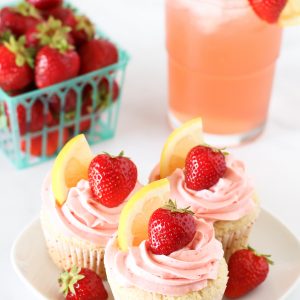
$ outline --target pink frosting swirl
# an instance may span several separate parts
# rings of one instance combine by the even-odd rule
[[[42,195],[44,202],[44,209],[51,214],[51,217],[60,231],[69,236],[78,237],[91,242],[99,246],[105,247],[108,241],[116,231],[118,227],[120,213],[127,200],[136,190],[140,188],[140,184],[138,182],[134,189],[125,201],[119,206],[112,208],[107,207],[94,200],[92,194],[88,180],[81,180],[77,183],[76,187],[72,187],[69,192],[66,202],[61,207],[56,204],[51,188],[50,176],[45,182],[43,188]]]
[[[160,293],[165,295],[178,296],[191,292],[200,290],[206,287],[209,279],[213,280],[217,278],[219,267],[219,263],[223,256],[223,251],[221,243],[215,239],[213,225],[202,220],[197,220],[197,230],[194,239],[185,247],[168,255],[158,255],[154,254],[148,249],[146,240],[137,247],[130,248],[128,252],[121,251],[118,247],[116,237],[112,238],[107,245],[105,256],[105,265],[109,272],[121,286],[131,287],[134,286],[150,292]]]
[[[254,190],[250,182],[245,173],[245,168],[243,162],[236,160],[229,154],[226,158],[227,169],[225,174],[215,185],[208,189],[197,191],[192,190],[186,187],[185,180],[185,176],[183,170],[177,169],[169,178],[172,199],[176,200],[179,207],[190,206],[195,213],[197,217],[205,218],[207,220],[218,221],[222,220],[227,221],[233,221],[241,218],[252,211],[255,205],[253,200]]]

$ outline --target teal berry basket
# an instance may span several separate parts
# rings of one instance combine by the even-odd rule
[[[68,140],[79,133],[84,132],[89,143],[94,144],[113,137],[116,129],[118,118],[125,72],[129,57],[125,50],[118,47],[119,58],[117,63],[95,71],[43,89],[38,89],[12,97],[0,89],[0,149],[18,169],[29,167],[48,160],[55,156]],[[76,109],[69,112],[67,111],[68,101],[76,101]],[[54,105],[60,108],[54,118],[51,112]],[[103,34],[98,34],[98,36],[106,38]]]

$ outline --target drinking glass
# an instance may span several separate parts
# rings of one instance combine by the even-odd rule
[[[278,25],[268,23],[260,19],[255,13],[247,0],[166,0],[166,39],[168,55],[169,93],[169,108],[168,115],[170,123],[173,128],[190,119],[201,116],[203,121],[206,140],[222,145],[230,145],[239,144],[254,138],[262,132],[266,123],[276,62],[280,49],[282,30]]]

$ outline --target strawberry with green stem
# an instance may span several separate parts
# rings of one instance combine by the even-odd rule
[[[28,30],[25,35],[26,37],[26,46],[29,47],[37,48],[57,43],[59,39],[63,40],[67,40],[68,43],[72,45],[74,44],[74,40],[71,34],[71,28],[62,24],[61,20],[57,20],[50,16],[48,20],[40,23],[36,26]]]
[[[18,36],[25,34],[27,30],[35,26],[42,21],[42,17],[38,10],[33,6],[26,2],[21,2],[18,6],[14,7],[4,7],[0,12],[0,31],[9,30],[14,34]]]
[[[80,59],[77,53],[74,49],[74,46],[69,43],[68,38],[68,32],[62,31],[57,31],[51,38],[48,45],[43,47],[38,51],[35,62],[35,81],[38,88],[43,88],[72,78],[77,76],[79,72],[80,64]]]
[[[105,289],[102,281],[100,277],[93,271],[89,269],[85,268],[78,268],[77,266],[73,266],[72,269],[61,274],[58,281],[60,286],[60,290],[64,295],[67,300],[104,300],[108,299],[108,295]]]
[[[229,298],[238,298],[248,293],[255,288],[265,281],[269,272],[269,265],[273,264],[272,260],[270,259],[271,255],[266,255],[257,253],[253,248],[249,247],[247,249],[243,249],[239,250],[232,254],[228,262],[229,278],[225,292],[225,296]]]
[[[191,149],[186,158],[185,165],[185,181],[186,185],[189,189],[196,190],[208,189],[217,183],[219,179],[223,177],[227,169],[226,164],[225,155],[228,154],[220,149],[215,148],[205,145],[200,145]]]
[[[29,85],[33,80],[33,69],[34,63],[33,54],[30,50],[25,47],[25,40],[24,36],[20,37],[17,41],[12,35],[8,42],[4,42],[4,44],[0,46],[0,87],[4,90],[8,92],[13,91],[17,91],[22,89]]]
[[[95,28],[93,24],[89,18],[83,15],[75,15],[76,23],[74,27],[72,29],[72,35],[75,41],[76,47],[79,47],[88,41],[93,39],[95,35]]]
[[[108,207],[115,207],[121,204],[129,195],[135,187],[137,180],[137,169],[133,161],[126,157],[125,157],[123,151],[117,156],[112,156],[106,153],[98,155],[91,161],[88,172],[88,177],[92,193],[95,200]]]
[[[77,23],[74,10],[72,8],[68,7],[64,7],[60,6],[62,7],[57,7],[53,9],[50,9],[46,11],[43,11],[44,18],[46,18],[46,19],[50,16],[54,17],[56,19],[60,20],[66,26],[68,26],[72,28],[72,29],[75,28],[75,27]]]
[[[177,208],[176,202],[170,201],[164,206],[154,211],[150,218],[148,225],[148,245],[150,249],[154,254],[163,255],[168,255],[173,252],[183,248],[192,241],[195,235],[196,231],[196,223],[192,212],[189,207],[185,208]]]

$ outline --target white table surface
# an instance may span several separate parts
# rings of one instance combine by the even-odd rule
[[[152,167],[158,160],[161,148],[170,131],[166,117],[166,56],[164,47],[163,0],[104,0],[71,1],[92,17],[94,21],[129,51],[132,57],[128,69],[118,129],[115,139],[93,146],[94,152],[107,151],[118,154],[123,148],[127,155],[135,161],[139,169],[139,178],[144,183]],[[276,215],[300,238],[300,175],[300,27],[286,30],[280,59],[279,59],[268,125],[262,137],[253,143],[231,150],[240,158],[245,161],[249,172],[255,183],[264,207]],[[38,215],[41,203],[40,190],[42,179],[51,167],[52,161],[27,170],[17,171],[4,156],[0,153],[0,237],[0,275],[1,285],[0,298],[5,300],[16,299],[34,299],[33,294],[20,280],[14,272],[10,260],[10,252],[13,241],[21,230],[34,218]],[[292,293],[287,300],[300,300],[300,286]],[[257,299],[261,300],[277,300],[275,299]]]

